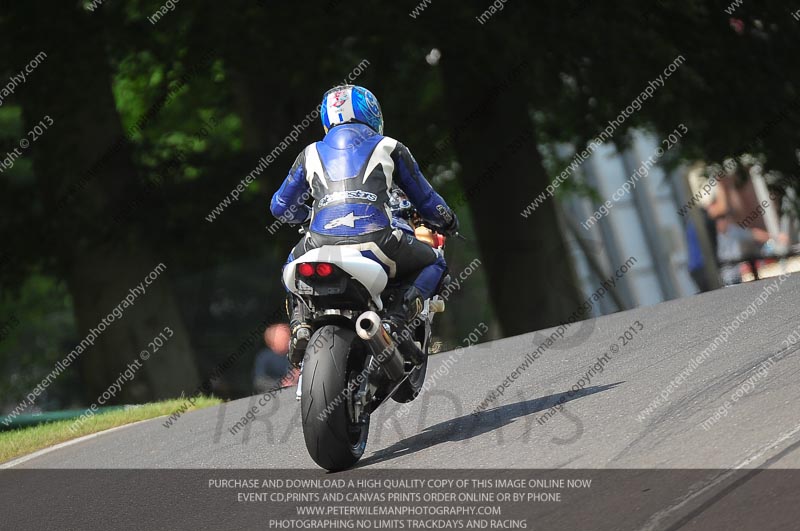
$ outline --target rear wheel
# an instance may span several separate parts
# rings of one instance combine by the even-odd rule
[[[301,406],[303,431],[307,450],[314,461],[323,468],[333,471],[351,468],[361,457],[365,449],[369,428],[369,417],[361,424],[353,423],[348,410],[351,399],[358,389],[356,379],[362,370],[365,358],[363,345],[352,330],[333,325],[320,327],[309,342],[310,353],[304,363],[303,370]],[[314,344],[323,346],[315,349]]]

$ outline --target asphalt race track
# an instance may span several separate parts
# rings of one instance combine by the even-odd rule
[[[553,477],[594,478],[591,490],[566,492],[565,503],[507,504],[502,515],[510,522],[531,521],[530,529],[703,529],[796,529],[800,483],[800,423],[797,350],[800,275],[783,280],[771,279],[574,324],[546,348],[538,348],[557,328],[434,356],[429,367],[430,388],[404,412],[393,402],[374,416],[367,452],[356,470],[332,475],[316,467],[306,453],[293,389],[282,391],[259,406],[261,395],[187,414],[167,429],[164,418],[142,422],[8,463],[0,471],[0,500],[8,501],[0,528],[19,529],[286,529],[274,522],[298,518],[299,505],[243,503],[234,490],[213,487],[213,481],[236,478],[300,478],[313,481],[328,478],[411,479],[453,477],[523,479]],[[255,421],[238,430],[230,430],[252,408]],[[33,511],[27,507],[35,498],[48,500],[47,511]],[[479,407],[493,389],[504,393],[483,408]],[[540,354],[520,373],[518,367],[536,349]],[[440,520],[427,518],[417,525],[433,525]]]
[[[800,467],[800,386],[796,385],[800,367],[794,345],[787,348],[787,337],[799,327],[800,275],[782,281],[770,279],[574,324],[533,362],[485,411],[474,413],[476,407],[556,329],[479,345],[454,356],[447,375],[443,369],[432,387],[398,417],[399,404],[392,402],[374,414],[367,451],[359,466],[366,468],[671,468]],[[158,418],[50,452],[21,464],[23,468],[317,468],[306,453],[293,388],[279,393],[261,409],[258,396],[187,414],[168,429]],[[711,344],[727,324],[732,332],[690,375],[685,372],[693,360]],[[255,421],[232,435],[230,429],[252,407],[258,408]],[[776,287],[750,315],[743,313],[769,286]],[[642,411],[666,389],[667,401],[648,414]],[[600,357],[610,353],[601,373],[585,376]],[[429,376],[449,357],[448,352],[431,358]],[[563,411],[543,417],[564,396]],[[675,387],[667,388],[684,371],[685,377]],[[569,393],[584,378],[584,389]],[[739,314],[741,323],[734,329],[729,327]],[[627,329],[631,340],[621,338]],[[614,344],[619,352],[609,353]]]

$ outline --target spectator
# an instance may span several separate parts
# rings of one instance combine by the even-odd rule
[[[739,261],[761,255],[764,247],[769,241],[774,248],[775,242],[771,242],[771,236],[767,231],[763,215],[753,183],[749,176],[749,169],[738,166],[734,172],[720,182],[719,191],[708,209],[710,217],[716,220],[718,239],[718,259],[723,262]],[[740,265],[726,265],[721,270],[724,284],[728,285],[741,283],[742,277]],[[779,244],[784,245],[789,241],[785,234],[778,234],[777,239]]]
[[[289,327],[282,323],[268,326],[264,333],[265,348],[260,351],[256,356],[254,367],[254,388],[257,393],[264,393],[276,388],[281,388],[296,385],[299,374],[298,370],[291,370],[286,356],[288,351],[290,334]]]
[[[705,262],[708,260],[717,265],[717,253],[718,249],[717,230],[715,222],[709,211],[716,198],[716,187],[712,186],[708,194],[701,197],[697,214],[688,217],[685,232],[687,242],[688,268],[690,276],[701,293],[715,289],[719,285],[716,279],[716,268]],[[699,161],[690,168],[687,178],[691,193],[696,195],[708,182],[705,163]],[[704,252],[702,238],[704,231],[708,247]]]
[[[705,265],[705,260],[695,225],[692,219],[689,219],[686,225],[686,231],[688,258],[688,267],[690,275],[701,293],[709,291],[713,289],[708,277]],[[705,209],[701,207],[699,211],[703,221],[701,230],[705,230],[709,237],[714,255],[716,257],[717,249],[717,233],[714,221],[710,219]]]

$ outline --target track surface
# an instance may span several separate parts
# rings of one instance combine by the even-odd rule
[[[771,279],[612,315],[574,325],[542,355],[485,412],[471,413],[552,330],[502,340],[467,349],[427,393],[418,398],[403,417],[393,418],[399,406],[393,402],[373,416],[370,438],[361,467],[372,468],[709,468],[757,467],[800,468],[800,397],[798,352],[783,343],[799,324],[800,274],[781,282]],[[228,430],[257,402],[258,396],[187,414],[168,429],[159,418],[40,455],[19,466],[34,468],[317,468],[307,455],[299,422],[299,407],[292,389],[279,394],[258,412],[257,421],[233,436]],[[669,401],[641,420],[636,417],[766,288],[777,283],[777,289],[669,396]],[[543,423],[536,421],[578,382],[613,343],[620,347],[601,372],[593,377],[585,390],[567,398],[563,411]],[[700,426],[739,389],[747,390],[709,430]],[[432,357],[428,375],[437,371],[449,354]],[[620,337],[626,330],[639,329],[638,320],[643,327],[625,346]],[[760,374],[754,370],[771,356],[778,361]]]

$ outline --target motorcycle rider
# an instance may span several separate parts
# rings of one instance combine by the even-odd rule
[[[298,156],[282,185],[271,199],[271,211],[274,216],[291,224],[310,222],[309,230],[290,254],[287,264],[311,249],[325,245],[350,245],[381,264],[390,277],[409,281],[404,296],[389,303],[384,322],[405,358],[417,364],[424,362],[424,355],[407,334],[401,334],[400,329],[422,311],[423,301],[435,293],[446,271],[444,255],[393,225],[389,203],[392,186],[401,188],[427,224],[441,234],[450,235],[457,232],[459,224],[455,214],[424,177],[408,148],[396,140],[383,135],[383,117],[378,101],[370,91],[360,86],[339,85],[324,93],[321,108],[321,120],[326,134],[322,141],[307,146]],[[289,360],[296,367],[301,362],[311,335],[306,306],[297,296],[289,293],[287,301],[291,332]],[[305,203],[310,197],[314,199],[311,208]]]

